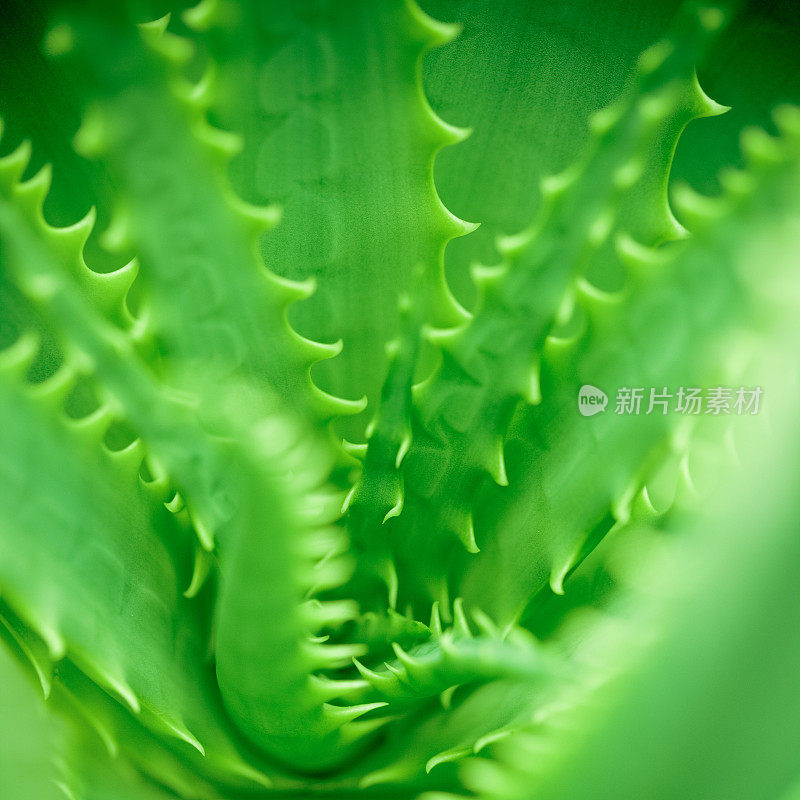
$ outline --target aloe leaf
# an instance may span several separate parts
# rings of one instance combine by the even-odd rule
[[[470,552],[477,552],[472,514],[475,496],[488,478],[503,486],[508,482],[503,451],[505,433],[520,400],[536,403],[539,398],[539,363],[544,341],[574,280],[582,276],[618,227],[626,194],[642,176],[646,155],[668,130],[667,139],[676,137],[688,118],[699,113],[713,113],[714,105],[698,90],[692,65],[724,22],[722,11],[704,15],[690,8],[677,24],[671,37],[642,55],[635,82],[619,101],[594,118],[594,139],[584,159],[546,184],[547,200],[535,221],[520,235],[503,243],[504,261],[499,267],[473,270],[481,295],[474,318],[464,325],[435,335],[443,356],[438,370],[416,389],[411,446],[402,467],[405,494],[402,514],[389,525],[401,580],[407,581],[405,600],[434,599],[446,591],[446,565],[453,536],[458,536]]]
[[[48,202],[48,214],[56,225],[66,225],[83,215],[89,206],[98,204],[104,224],[113,189],[100,169],[78,156],[70,142],[79,126],[81,87],[64,80],[63,74],[44,52],[42,41],[47,29],[45,5],[9,2],[0,34],[3,51],[11,56],[0,60],[0,110],[7,118],[3,145],[15,148],[23,139],[32,138],[35,152],[30,175],[47,163],[56,163],[57,184]],[[102,251],[94,240],[92,251],[94,258],[102,259]],[[27,76],[23,82],[17,78],[20,74]]]
[[[677,150],[672,173],[678,180],[685,181],[704,194],[718,194],[723,188],[718,177],[719,172],[728,166],[743,167],[743,161],[738,142],[740,131],[749,126],[757,126],[773,132],[772,112],[778,104],[797,103],[800,96],[800,76],[795,68],[796,56],[795,44],[800,28],[800,21],[790,0],[780,0],[769,5],[753,2],[744,3],[725,35],[715,43],[700,70],[701,83],[715,99],[731,107],[730,113],[688,130]],[[765,52],[769,53],[768,59],[761,55]]]
[[[430,640],[432,632],[427,625],[415,619],[410,615],[402,615],[390,609],[382,612],[367,611],[360,614],[350,623],[342,628],[339,633],[343,641],[363,642],[367,646],[371,658],[389,657],[392,652],[392,647],[395,643],[404,648],[410,648]]]
[[[46,315],[67,346],[64,367],[47,382],[29,390],[4,383],[6,418],[20,421],[3,432],[8,438],[4,452],[36,456],[44,463],[34,471],[40,482],[37,508],[53,517],[43,528],[60,546],[38,536],[28,536],[29,553],[15,546],[10,549],[21,562],[6,559],[9,602],[21,619],[45,640],[56,662],[66,655],[94,681],[116,697],[158,735],[177,738],[189,752],[204,755],[208,768],[224,781],[258,785],[267,780],[259,770],[244,763],[230,737],[219,707],[217,690],[203,664],[207,647],[198,610],[181,596],[189,585],[191,564],[185,545],[176,561],[172,543],[186,540],[187,514],[173,516],[138,478],[143,454],[140,441],[114,454],[101,444],[111,421],[123,411],[150,435],[159,454],[186,487],[191,509],[196,492],[201,496],[196,523],[207,520],[209,533],[219,525],[226,508],[208,482],[219,476],[221,451],[201,434],[184,406],[160,395],[135,357],[131,343],[67,279],[70,263],[76,263],[82,278],[97,281],[76,256],[74,232],[39,228],[21,213],[26,195],[14,181],[22,162],[16,153],[3,161],[4,199],[0,206],[0,222],[11,275]],[[83,419],[71,424],[60,408],[71,376],[86,368],[87,360],[105,380],[110,393],[105,404]],[[37,351],[32,337],[23,337],[6,355],[9,378],[22,379]],[[24,506],[7,505],[9,531],[18,537],[34,523]],[[56,576],[36,566],[40,586],[23,581],[27,571],[59,547],[66,547],[64,560],[52,563]],[[125,614],[141,603],[138,634],[119,639],[115,615]],[[99,529],[88,539],[105,545],[87,548],[80,536],[81,500],[93,510],[92,524]],[[115,478],[97,507],[100,488],[91,486],[107,471]],[[61,494],[65,476],[72,476],[72,494]],[[24,446],[25,437],[38,437],[39,451]],[[62,500],[63,509],[45,500],[48,491]],[[7,464],[16,483],[26,477]],[[132,529],[141,537],[137,546],[131,542]],[[117,515],[126,496],[126,514]],[[142,561],[137,553],[146,552],[151,558]],[[63,539],[64,525],[71,535]],[[185,448],[194,439],[196,448]]]
[[[349,755],[374,726],[356,719],[382,704],[338,705],[330,701],[350,689],[344,681],[339,689],[335,680],[322,684],[312,681],[310,673],[336,669],[364,651],[359,645],[326,644],[311,637],[315,629],[329,622],[323,605],[301,604],[305,598],[338,586],[349,576],[344,532],[330,526],[338,514],[338,504],[323,497],[317,500],[318,458],[307,441],[297,439],[291,422],[278,417],[261,423],[249,434],[239,477],[243,491],[240,510],[224,554],[216,624],[216,670],[224,703],[241,729],[257,746],[297,769],[311,771],[333,767]]]
[[[547,654],[540,650],[536,641],[522,629],[513,629],[502,634],[485,616],[478,616],[483,628],[475,635],[461,603],[458,599],[454,605],[455,622],[452,627],[443,630],[436,605],[431,624],[432,635],[430,640],[407,650],[397,643],[393,644],[395,658],[388,660],[381,666],[370,668],[356,660],[356,666],[375,696],[388,701],[390,714],[394,705],[445,693],[445,699],[459,686],[494,680],[513,679],[531,681],[552,669]]]
[[[172,650],[172,616],[179,618],[180,576],[159,536],[178,538],[170,529],[176,524],[164,508],[159,512],[138,483],[138,465],[102,452],[96,426],[59,420],[43,401],[27,397],[23,386],[12,387],[5,381],[2,388],[4,417],[17,422],[3,427],[4,478],[10,495],[28,502],[4,504],[3,594],[34,630],[38,630],[49,644],[52,657],[58,660],[69,646],[72,654],[104,686],[137,711],[142,706],[137,694],[152,686],[158,673],[179,675],[176,665],[152,664],[147,645],[114,641],[115,615],[121,614],[120,598],[142,611],[141,643],[153,640],[165,655]],[[182,728],[174,701],[180,703],[181,693],[174,687],[152,698],[154,709]],[[30,343],[22,340],[17,347],[4,353],[4,373],[27,366],[24,350]],[[129,541],[134,532],[148,542],[151,560],[134,571],[135,551]],[[36,480],[31,484],[13,465],[22,454],[37,463]],[[92,476],[114,469],[114,481],[102,488],[92,483]],[[65,475],[70,475],[70,493],[58,492]],[[85,468],[73,463],[75,450],[84,456]],[[56,561],[47,557],[57,551],[62,557]],[[38,533],[31,527],[38,515]],[[81,546],[81,542],[94,542],[94,547]],[[47,383],[40,392],[46,397]]]
[[[434,177],[445,205],[461,217],[482,222],[480,230],[447,245],[447,278],[458,300],[472,309],[477,292],[469,277],[470,263],[497,263],[496,238],[523,229],[543,201],[538,190],[541,179],[567,168],[579,156],[588,139],[590,115],[612,101],[622,91],[640,53],[663,37],[681,4],[676,2],[640,2],[633,8],[625,2],[594,3],[589,0],[567,0],[556,5],[527,3],[522,0],[425,0],[423,8],[438,19],[464,26],[459,39],[426,55],[423,75],[425,88],[436,112],[452,123],[471,127],[473,135],[459,147],[444,151],[437,160]],[[711,97],[733,108],[728,115],[690,126],[678,145],[671,174],[707,194],[719,190],[716,174],[723,166],[739,163],[738,133],[749,124],[769,128],[771,111],[780,102],[797,102],[799,90],[794,48],[798,22],[791,0],[770,4],[746,3],[699,68],[700,83]],[[636,193],[640,202],[630,207],[630,221],[643,224],[665,216],[645,213],[665,183],[666,173],[659,167]],[[635,236],[646,241],[643,231]]]
[[[101,440],[113,418],[122,416],[138,430],[147,432],[149,442],[192,497],[197,496],[201,509],[190,509],[198,536],[206,549],[213,548],[213,531],[225,515],[224,490],[219,481],[225,456],[221,446],[203,435],[196,436],[197,420],[184,398],[163,394],[149,370],[137,356],[132,336],[115,323],[114,317],[125,317],[125,294],[131,278],[126,269],[106,276],[88,270],[81,253],[89,224],[53,229],[41,220],[41,199],[47,183],[46,171],[23,183],[18,183],[30,150],[23,145],[0,162],[3,196],[0,206],[0,217],[9,276],[17,288],[40,313],[60,339],[67,363],[66,374],[85,372],[102,376],[104,407],[100,407],[92,424]],[[131,460],[142,459],[141,446],[131,454]],[[63,380],[55,381],[55,389],[62,389]]]
[[[456,775],[461,763],[493,741],[530,723],[536,711],[545,705],[548,697],[546,680],[520,681],[494,681],[471,690],[467,689],[450,696],[446,712],[440,703],[415,717],[410,716],[391,728],[385,747],[371,758],[364,759],[360,767],[363,773],[360,779],[361,788],[388,792],[401,787],[412,787],[415,793],[425,790],[458,791],[461,783]],[[404,744],[409,741],[415,742],[412,749]]]
[[[300,454],[285,454],[287,434],[292,443],[292,424],[275,418],[271,427],[262,422],[264,453],[251,454],[238,443],[208,436],[189,407],[159,394],[159,387],[137,359],[126,336],[106,320],[65,279],[66,269],[48,247],[47,231],[37,232],[12,205],[20,187],[8,180],[11,201],[0,206],[0,228],[11,245],[17,279],[33,301],[43,307],[66,343],[75,348],[76,358],[88,359],[106,390],[170,470],[185,496],[204,548],[214,548],[217,531],[224,530],[220,592],[216,632],[217,669],[222,697],[239,725],[268,752],[303,763],[345,757],[347,750],[338,751],[342,738],[356,740],[368,730],[348,722],[371,709],[328,705],[310,687],[310,671],[332,667],[361,651],[351,647],[318,647],[303,641],[299,625],[311,626],[322,613],[310,609],[310,623],[301,605],[305,593],[335,587],[347,577],[336,560],[328,558],[338,545],[322,530],[316,538],[310,532],[329,520],[330,499],[306,497],[296,469],[308,455],[310,475],[325,475],[325,460],[311,439]],[[299,722],[289,729],[288,745],[282,741],[288,710],[313,716],[317,726],[317,734]],[[224,407],[226,394],[215,395],[205,390],[208,420],[214,420]],[[168,714],[169,726],[202,751],[204,746],[179,719]],[[267,615],[283,622],[273,629],[263,627],[264,613],[250,614],[252,602],[267,604]],[[276,482],[274,459],[296,477],[293,484],[281,477],[271,495],[266,490]],[[287,659],[274,660],[280,642],[294,653],[295,669],[287,670]],[[272,517],[283,509],[278,537],[264,538]],[[272,593],[254,592],[270,574],[275,580]],[[197,652],[186,660],[200,668],[203,653]],[[265,669],[284,681],[280,685],[264,679]],[[178,691],[168,693],[179,709],[184,704]],[[244,659],[241,652],[255,649],[258,658]],[[236,436],[239,428],[227,426],[227,437]],[[179,673],[178,668],[164,668],[164,675]],[[306,565],[300,576],[295,573],[296,565]],[[98,626],[112,634],[113,624]],[[236,423],[247,428],[248,416]],[[134,461],[134,478],[138,473],[139,461]],[[139,647],[141,658],[148,649]],[[167,617],[181,613],[175,608]],[[100,436],[105,431],[100,418]]]
[[[89,756],[88,752],[79,751],[79,756],[74,756],[68,767],[64,768],[61,782],[68,800],[103,800],[111,795],[122,800],[167,800],[174,797],[173,793],[144,777],[131,765],[119,759],[112,760],[107,757]],[[211,798],[210,794],[194,796]],[[84,745],[86,751],[91,747]]]
[[[468,278],[471,263],[494,264],[499,260],[496,239],[525,228],[544,201],[539,188],[542,180],[565,169],[579,158],[590,137],[589,121],[592,114],[612,102],[625,87],[639,54],[664,36],[680,2],[640,3],[633,14],[623,3],[596,4],[575,0],[551,7],[519,2],[490,3],[431,0],[424,7],[436,16],[465,26],[460,39],[426,57],[424,80],[433,105],[444,117],[473,128],[473,135],[457,150],[443,153],[436,164],[436,178],[445,203],[483,223],[474,235],[450,244],[447,254],[447,273],[457,297],[474,308],[477,289]],[[647,222],[646,211],[657,204],[666,172],[660,158],[653,166],[650,180],[643,181],[633,190],[640,200],[631,221]],[[669,225],[661,200],[661,224],[665,231]],[[476,77],[465,84],[462,77],[465,73]],[[612,49],[615,58],[604,57]]]
[[[354,548],[359,556],[355,579],[376,578],[385,586],[389,608],[393,610],[397,603],[398,579],[387,524],[392,519],[402,513],[405,495],[404,482],[400,467],[412,442],[413,386],[421,351],[421,336],[426,307],[418,290],[413,296],[401,296],[401,317],[399,335],[388,344],[388,365],[377,412],[366,430],[370,441],[361,455],[363,466],[357,481],[346,497],[343,507]]]
[[[162,739],[179,741],[182,757],[191,760],[201,753],[219,779],[250,786],[266,780],[243,762],[231,738],[214,687],[205,668],[206,643],[198,609],[182,596],[189,580],[189,564],[176,564],[170,543],[186,537],[177,530],[181,523],[151,496],[139,480],[136,447],[111,453],[100,443],[109,418],[102,414],[71,422],[52,403],[51,386],[27,387],[12,377],[26,369],[36,349],[25,339],[3,354],[2,399],[4,418],[15,422],[3,427],[4,483],[13,497],[25,497],[25,502],[3,504],[3,554],[2,595],[22,622],[42,639],[50,669],[65,658]],[[29,482],[14,465],[24,452],[27,463],[36,462],[35,481]]]
[[[712,798],[782,797],[795,780],[800,741],[797,693],[793,689],[800,653],[797,625],[799,610],[792,573],[784,568],[800,556],[793,518],[796,514],[797,427],[790,397],[795,389],[790,372],[771,377],[773,432],[740,432],[741,467],[725,470],[717,491],[703,501],[702,511],[683,505],[667,526],[673,534],[665,552],[618,599],[621,614],[636,621],[628,625],[628,646],[605,656],[613,676],[593,693],[591,701],[565,715],[559,730],[544,738],[541,730],[506,742],[504,760],[513,755],[517,773],[473,764],[469,781],[484,797],[599,798],[667,797]],[[783,371],[797,359],[783,349]],[[796,341],[795,324],[785,343]]]
[[[237,374],[255,387],[265,385],[323,419],[339,413],[353,413],[362,407],[327,396],[309,381],[309,369],[317,360],[335,355],[339,346],[317,344],[297,335],[285,321],[287,306],[311,293],[313,286],[282,280],[267,270],[257,252],[257,239],[278,220],[277,208],[251,206],[238,198],[228,185],[225,167],[241,143],[237,136],[212,127],[206,119],[209,86],[202,80],[190,84],[179,67],[192,57],[192,43],[166,31],[168,18],[141,25],[139,37],[124,10],[106,14],[75,11],[51,30],[69,30],[71,46],[59,55],[87,89],[86,112],[75,142],[80,153],[100,160],[119,186],[112,237],[120,248],[134,248],[141,264],[140,325],[135,332],[143,350],[160,352],[162,378],[177,387],[185,386],[186,376],[201,365],[223,376]]]
[[[20,800],[62,800],[63,796],[56,783],[60,776],[54,762],[60,740],[60,731],[46,715],[41,696],[32,682],[28,681],[17,663],[13,660],[10,652],[4,646],[0,651],[0,738],[0,792],[7,797],[16,797]]]
[[[284,208],[283,223],[264,242],[265,257],[282,274],[297,281],[316,276],[320,287],[314,297],[292,310],[292,318],[302,333],[325,342],[341,337],[345,346],[338,360],[314,368],[323,388],[348,397],[364,395],[376,403],[386,366],[384,344],[394,336],[398,326],[397,303],[399,294],[410,289],[414,269],[421,264],[430,299],[429,316],[439,324],[451,324],[462,317],[443,281],[443,250],[448,241],[473,229],[447,212],[435,192],[431,171],[438,150],[461,139],[468,133],[444,124],[432,113],[422,92],[419,75],[423,53],[454,38],[459,28],[440,24],[425,16],[413,2],[363,0],[339,9],[335,4],[308,2],[292,4],[244,2],[234,12],[226,3],[204,4],[186,14],[188,24],[204,29],[221,87],[212,107],[221,123],[245,133],[246,149],[233,166],[236,186],[255,202],[279,202]],[[359,438],[365,424],[348,426],[349,438]]]
[[[481,603],[493,574],[512,575],[487,611],[504,618],[518,614],[533,592],[549,584],[557,593],[570,570],[585,554],[583,546],[629,515],[631,502],[642,488],[654,450],[675,436],[682,419],[659,414],[624,416],[609,412],[585,419],[575,409],[581,384],[605,386],[611,398],[620,386],[655,385],[659,386],[700,385],[705,381],[747,380],[738,364],[724,361],[720,349],[739,327],[765,313],[757,287],[757,267],[745,255],[769,246],[769,241],[790,226],[798,210],[795,112],[786,108],[783,139],[776,142],[756,131],[744,140],[750,172],[729,178],[729,193],[715,205],[689,194],[682,208],[692,210],[698,230],[690,243],[660,255],[628,246],[631,284],[627,291],[611,296],[589,290],[585,293],[583,323],[571,337],[549,340],[542,367],[543,403],[526,411],[515,424],[508,450],[509,490],[487,489],[497,499],[485,504],[486,517],[477,524],[487,532],[481,554],[467,563],[460,587],[466,599]],[[747,224],[748,245],[737,239]]]

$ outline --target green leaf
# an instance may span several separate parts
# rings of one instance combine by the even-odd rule
[[[56,784],[59,774],[55,766],[55,755],[58,749],[59,731],[46,713],[42,699],[33,683],[28,680],[7,649],[3,647],[0,651],[0,755],[0,791],[5,796],[28,800],[63,800],[63,795]]]
[[[784,374],[773,375],[769,385],[775,430],[741,431],[736,444],[743,461],[739,470],[724,469],[718,488],[699,508],[683,505],[669,524],[671,542],[617,601],[617,614],[627,621],[627,629],[615,650],[598,655],[611,677],[553,725],[507,741],[505,755],[511,768],[504,776],[477,763],[471,766],[472,779],[485,797],[600,798],[721,798],[782,797],[794,782],[800,750],[800,706],[794,686],[800,661],[799,610],[793,573],[785,565],[796,563],[800,550],[794,522],[798,511],[796,490],[798,429],[791,398],[792,386]],[[784,366],[795,359],[786,350],[781,350]],[[787,343],[796,340],[796,324]]]
[[[549,341],[542,368],[543,403],[521,413],[514,425],[508,447],[509,489],[488,488],[481,502],[484,516],[476,521],[483,552],[464,563],[460,593],[502,619],[516,617],[534,593],[548,584],[558,593],[571,569],[586,555],[585,549],[616,522],[628,519],[632,502],[650,475],[660,454],[680,444],[681,415],[618,415],[611,406],[605,413],[584,419],[576,409],[579,388],[585,384],[600,386],[612,400],[621,386],[671,387],[748,381],[740,360],[728,354],[737,326],[750,319],[751,327],[762,315],[776,314],[776,292],[765,298],[759,287],[760,250],[770,253],[770,240],[784,241],[798,212],[796,135],[792,115],[787,113],[785,141],[777,144],[756,133],[746,141],[751,173],[732,177],[727,195],[713,204],[691,196],[682,207],[694,210],[697,233],[693,240],[660,255],[636,248],[629,251],[630,282],[626,290],[614,296],[587,290],[576,330]],[[787,260],[775,261],[775,271],[786,270]],[[507,576],[502,587],[497,588],[496,575]],[[491,604],[484,601],[491,585]]]
[[[303,334],[322,341],[343,340],[343,352],[335,361],[317,366],[314,371],[324,389],[346,397],[368,396],[371,404],[376,403],[386,366],[384,346],[398,328],[397,302],[399,294],[410,289],[415,268],[420,266],[429,297],[427,313],[437,324],[450,324],[462,318],[443,281],[443,249],[448,241],[473,229],[447,212],[433,187],[432,166],[439,149],[459,141],[467,133],[446,125],[433,114],[423,96],[418,73],[423,53],[452,39],[459,29],[429,20],[412,2],[359,0],[342,9],[327,3],[286,4],[242,2],[234,15],[220,12],[203,25],[221,85],[211,107],[222,124],[245,133],[246,148],[232,166],[236,187],[252,202],[279,202],[285,211],[282,223],[263,243],[263,252],[272,268],[294,280],[318,279],[318,290],[314,297],[292,310],[291,318]],[[364,419],[346,427],[349,438],[361,438]]]

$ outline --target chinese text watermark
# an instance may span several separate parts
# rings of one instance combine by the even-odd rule
[[[616,415],[646,415],[675,413],[687,416],[696,415],[758,415],[763,393],[762,387],[732,387],[720,386],[704,388],[682,386],[673,391],[665,387],[634,387],[622,386],[617,391],[613,408]],[[609,398],[601,389],[587,384],[580,388],[578,396],[578,409],[583,416],[592,416],[606,410]]]

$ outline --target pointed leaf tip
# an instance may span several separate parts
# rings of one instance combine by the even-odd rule
[[[450,763],[461,760],[472,753],[472,748],[468,747],[456,747],[441,752],[429,759],[425,767],[426,773],[429,773],[437,766],[444,763]]]

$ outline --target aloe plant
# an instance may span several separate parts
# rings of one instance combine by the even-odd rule
[[[621,27],[622,10],[574,1],[557,11],[521,3],[374,1],[283,3],[206,0],[193,7],[55,2],[9,14],[3,71],[31,89],[4,87],[0,199],[0,634],[9,651],[1,653],[0,788],[10,798],[66,796],[74,800],[331,796],[524,798],[789,797],[798,777],[797,599],[779,570],[798,556],[794,519],[797,269],[800,258],[800,121],[791,48],[774,59],[769,110],[747,95],[730,114],[701,87],[696,69],[728,91],[716,59],[770,26],[753,8],[655,4]],[[613,394],[630,387],[735,386],[763,391],[772,432],[762,415],[615,414]],[[579,414],[579,392],[589,386],[613,399],[603,413]],[[735,156],[727,116],[748,123]]]

